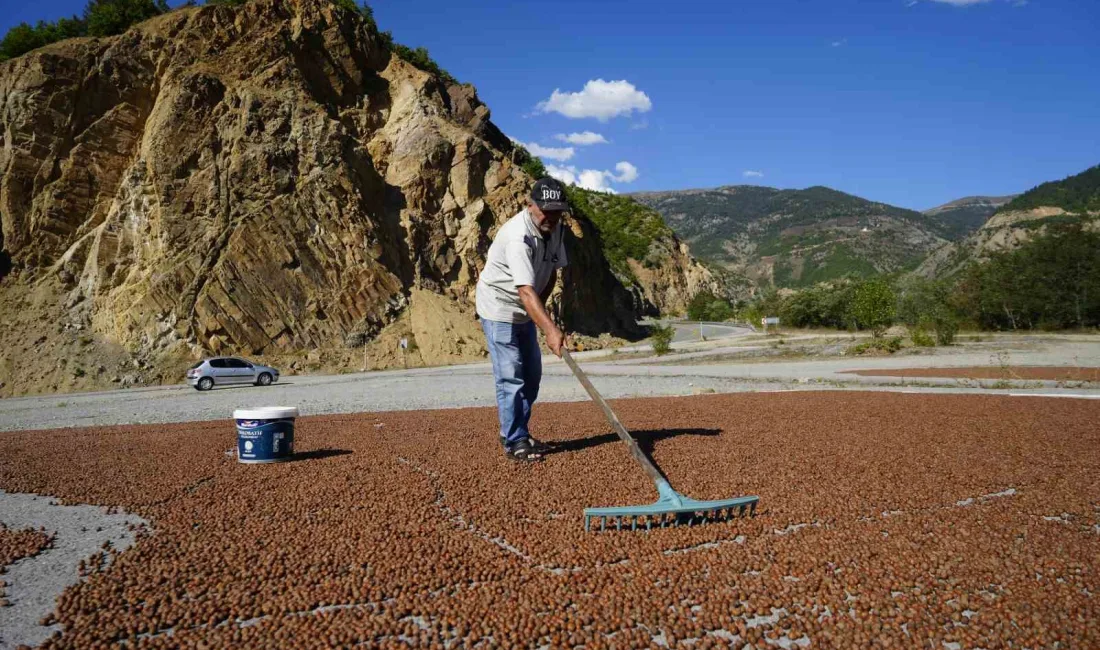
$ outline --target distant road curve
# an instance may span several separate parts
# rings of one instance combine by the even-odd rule
[[[702,337],[708,340],[741,336],[753,333],[754,329],[746,324],[726,322],[667,320],[656,321],[673,326],[677,330],[672,342],[689,342],[701,340],[700,329],[702,329]]]

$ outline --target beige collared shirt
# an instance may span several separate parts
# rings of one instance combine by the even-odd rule
[[[476,309],[480,318],[490,320],[514,323],[525,323],[530,320],[519,296],[518,287],[530,286],[539,294],[544,290],[554,270],[567,266],[567,258],[563,240],[564,227],[560,223],[549,237],[545,238],[532,221],[526,208],[505,223],[496,234],[488,252],[486,265],[479,278],[476,289]]]

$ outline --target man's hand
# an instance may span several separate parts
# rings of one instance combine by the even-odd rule
[[[553,353],[560,358],[562,355],[562,350],[568,348],[568,339],[558,327],[554,325],[551,330],[546,333],[547,344]]]

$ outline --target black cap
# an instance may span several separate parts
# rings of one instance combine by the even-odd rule
[[[568,203],[566,198],[564,185],[559,181],[551,177],[543,177],[534,184],[530,198],[540,210],[549,211],[563,211],[568,210]]]

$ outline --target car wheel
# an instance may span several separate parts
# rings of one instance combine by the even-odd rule
[[[214,385],[214,380],[208,377],[203,377],[205,378],[200,379],[197,385],[197,389],[201,391],[207,391],[212,389]]]
[[[272,382],[272,375],[266,372],[260,374],[258,378],[258,385],[263,386],[269,386]]]

